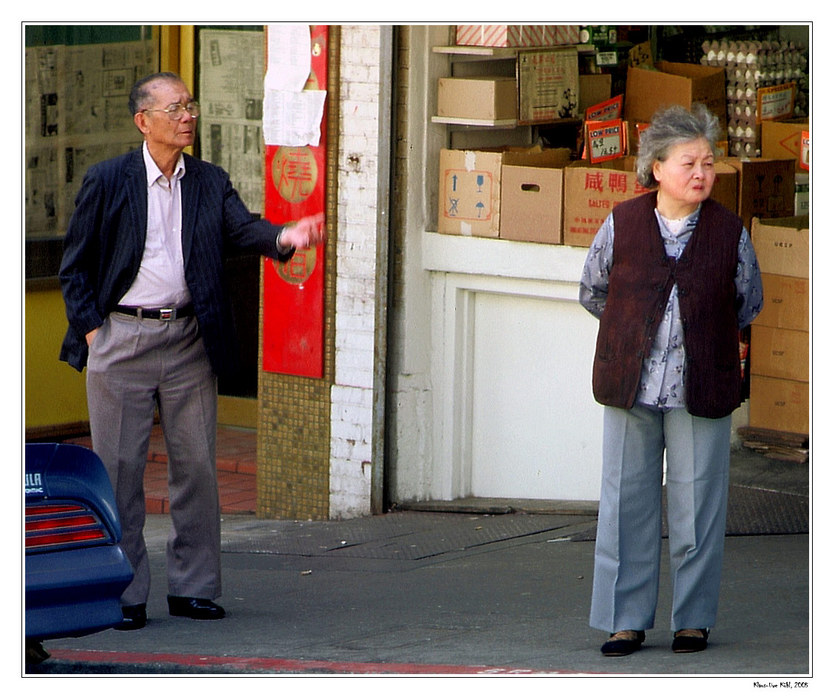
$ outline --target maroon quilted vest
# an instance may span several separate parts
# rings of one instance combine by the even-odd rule
[[[593,392],[596,400],[605,405],[631,409],[637,395],[644,358],[649,354],[674,283],[678,285],[679,302],[685,338],[685,400],[688,411],[695,416],[718,418],[729,415],[741,402],[741,377],[739,353],[735,279],[742,223],[738,217],[711,199],[703,203],[698,222],[679,260],[667,257],[655,213],[656,191],[619,204],[613,211],[615,229],[613,259],[606,304],[601,317],[593,368]]]

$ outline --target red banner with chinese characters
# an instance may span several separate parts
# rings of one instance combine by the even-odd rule
[[[263,294],[263,344],[262,363],[264,371],[319,378],[323,376],[324,312],[324,245],[314,248],[298,251],[287,263],[265,258]],[[326,170],[326,120],[323,116],[318,146],[266,145],[265,217],[275,223],[287,223],[325,210]],[[327,90],[328,27],[314,24],[311,29],[311,71],[305,89]]]

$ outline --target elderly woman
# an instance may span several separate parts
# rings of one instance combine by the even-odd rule
[[[580,286],[580,303],[600,321],[593,367],[593,394],[604,407],[603,464],[590,625],[611,635],[600,650],[606,656],[623,656],[637,651],[654,623],[659,583],[662,530],[662,477],[665,452],[672,605],[673,652],[703,651],[716,618],[724,540],[730,454],[731,413],[742,401],[742,383],[739,354],[739,329],[749,325],[762,307],[762,289],[759,268],[748,233],[739,218],[709,197],[715,179],[714,160],[719,121],[704,107],[697,104],[691,112],[679,106],[660,111],[641,136],[637,170],[638,182],[652,191],[616,206],[598,231],[588,253]]]

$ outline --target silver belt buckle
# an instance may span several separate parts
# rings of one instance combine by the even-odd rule
[[[172,308],[160,308],[159,311],[159,316],[160,320],[169,321],[176,319],[176,309]]]

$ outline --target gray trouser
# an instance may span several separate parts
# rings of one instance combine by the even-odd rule
[[[672,599],[671,629],[709,628],[715,625],[724,545],[730,453],[730,416],[717,420],[694,417],[684,409],[658,410],[640,406],[629,410],[604,407],[603,469],[590,620],[590,626],[610,632],[627,629],[646,630],[654,626],[659,584],[662,524],[661,508],[663,459],[666,448],[666,481]]]
[[[215,454],[217,410],[217,383],[193,317],[167,321],[142,319],[116,313],[107,318],[91,345],[87,371],[87,394],[93,447],[106,466],[114,488],[123,534],[122,545],[136,575],[122,596],[122,605],[146,603],[150,587],[150,570],[144,537],[145,505],[143,481],[155,406],[158,410],[168,455],[169,495],[172,526],[167,545],[168,594],[216,599],[220,594],[220,517]]]

